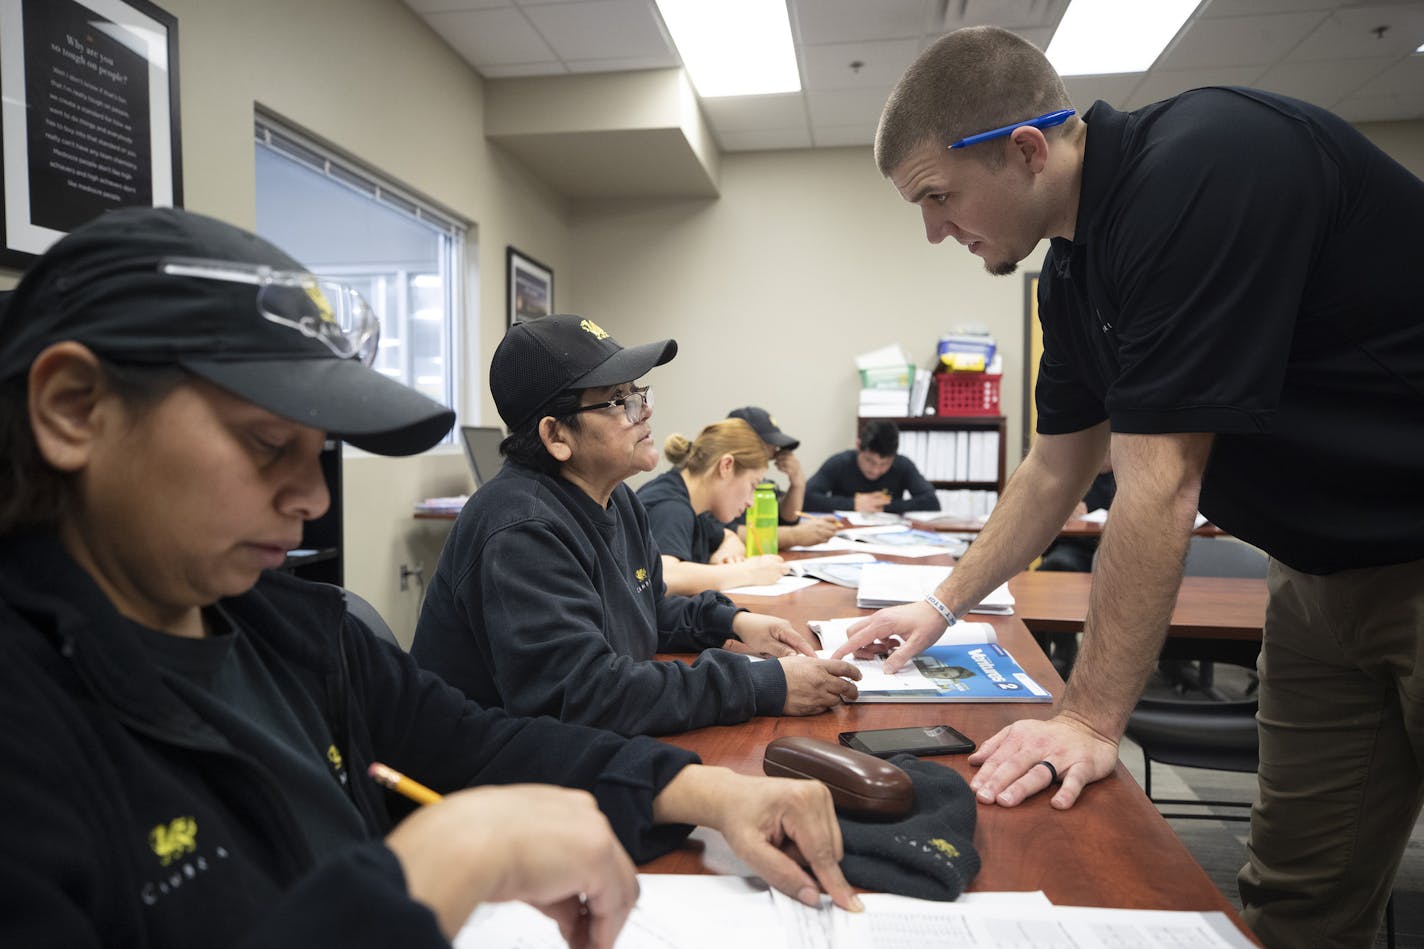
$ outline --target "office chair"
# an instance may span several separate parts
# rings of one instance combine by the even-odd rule
[[[400,646],[399,642],[388,624],[374,607],[361,596],[346,588],[341,588],[348,612],[367,626],[376,638]]]
[[[1164,644],[1160,669],[1181,695],[1197,690],[1217,701],[1227,701],[1227,696],[1215,687],[1214,666],[1217,661],[1254,669],[1260,643],[1234,640],[1209,640],[1174,638]],[[1269,558],[1259,549],[1230,538],[1192,536],[1183,570],[1186,576],[1245,578],[1265,579]],[[1254,673],[1248,694],[1254,690]]]
[[[1159,799],[1152,794],[1152,763],[1253,774],[1259,766],[1255,715],[1259,705],[1253,696],[1229,700],[1214,684],[1214,663],[1223,662],[1253,670],[1260,650],[1259,642],[1172,638],[1163,646],[1161,669],[1180,695],[1173,698],[1142,697],[1129,718],[1126,734],[1142,748],[1144,759],[1144,789],[1154,804],[1250,808],[1250,802]],[[1184,572],[1194,576],[1265,577],[1268,558],[1262,551],[1233,539],[1192,536]],[[1164,812],[1164,817],[1201,818],[1246,821],[1250,816],[1242,814],[1224,815]]]

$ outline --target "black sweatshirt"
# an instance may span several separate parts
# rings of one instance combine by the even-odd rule
[[[201,715],[168,684],[127,621],[50,534],[0,539],[0,722],[0,761],[0,946],[171,947],[448,946],[428,908],[409,899],[400,863],[380,838],[413,806],[365,777],[368,763],[379,759],[444,793],[470,785],[540,782],[590,789],[634,861],[642,862],[677,844],[691,828],[651,826],[652,799],[695,756],[658,742],[478,708],[346,614],[339,590],[267,573],[252,592],[220,603],[268,666],[288,705],[310,710],[324,721],[334,744],[324,753],[312,752],[355,813],[352,843],[318,859],[307,845],[300,808],[265,760],[242,751],[215,721]]]
[[[625,483],[615,489],[605,510],[573,483],[507,462],[498,475],[475,493],[457,518],[427,591],[412,649],[415,659],[485,706],[501,706],[517,714],[546,715],[628,734],[667,734],[715,724],[734,724],[762,714],[780,714],[786,701],[785,676],[778,661],[750,662],[747,657],[712,648],[729,639],[736,608],[725,596],[709,591],[688,598],[665,593],[658,547],[652,538],[644,508]],[[695,663],[653,660],[654,653],[704,650]]]
[[[854,494],[881,491],[888,492],[892,499],[883,510],[893,513],[941,509],[934,488],[920,473],[913,463],[902,455],[896,455],[887,473],[873,481],[865,477],[856,461],[857,452],[851,449],[836,454],[827,459],[807,482],[803,504],[804,510],[818,512],[847,511],[854,510]]]

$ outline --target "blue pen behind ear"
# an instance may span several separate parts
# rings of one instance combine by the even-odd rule
[[[1075,109],[1065,109],[1044,114],[1037,117],[965,137],[949,145],[949,149],[958,149],[996,138],[1009,136],[1016,128],[1028,126],[1044,129],[1062,124],[1075,113]]]

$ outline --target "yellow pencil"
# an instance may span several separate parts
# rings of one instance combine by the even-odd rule
[[[431,804],[442,800],[442,795],[380,762],[373,762],[368,769],[368,774],[379,783],[422,805]]]

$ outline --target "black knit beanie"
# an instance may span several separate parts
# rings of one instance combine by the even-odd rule
[[[909,816],[890,820],[839,816],[845,854],[841,867],[848,882],[863,889],[941,901],[954,901],[979,871],[980,861],[973,844],[977,807],[974,795],[963,778],[950,768],[905,754],[889,759],[912,777],[916,802]]]

